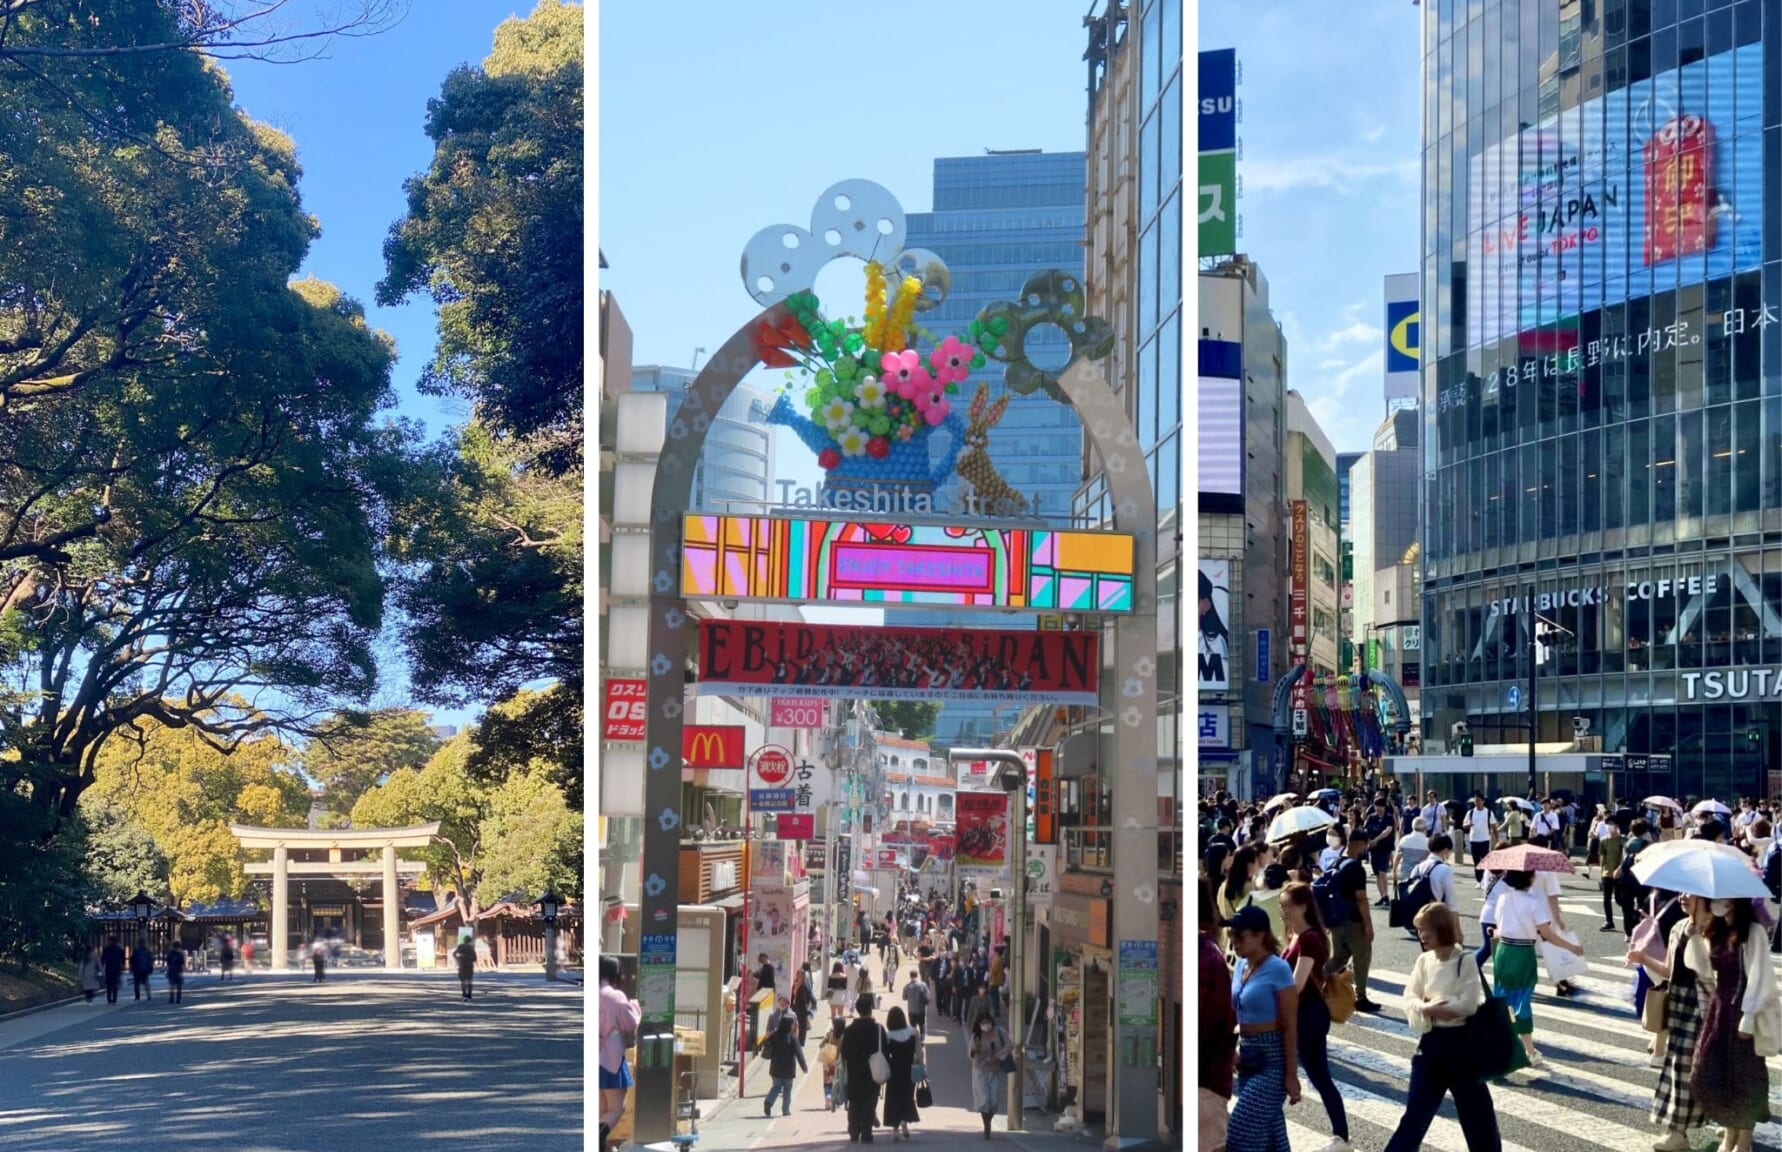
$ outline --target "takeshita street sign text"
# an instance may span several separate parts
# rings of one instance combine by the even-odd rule
[[[1134,547],[1129,533],[1060,531],[1038,526],[972,525],[693,514],[683,519],[682,594],[691,597],[806,603],[936,605],[1119,614],[1132,611]]]

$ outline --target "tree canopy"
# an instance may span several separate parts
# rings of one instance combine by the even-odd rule
[[[423,767],[441,744],[431,728],[427,714],[413,709],[391,708],[368,712],[340,712],[318,730],[304,750],[301,760],[304,773],[321,788],[324,805],[329,813],[343,818],[361,795],[399,769]]]
[[[410,575],[399,592],[416,692],[428,702],[508,701],[530,688],[528,711],[494,710],[479,728],[467,769],[480,778],[499,781],[518,766],[544,760],[574,810],[581,810],[583,589],[582,486],[582,11],[554,0],[542,0],[528,18],[504,21],[482,66],[455,69],[428,107],[426,130],[435,147],[432,166],[408,182],[408,213],[390,230],[379,300],[388,304],[425,292],[439,309],[439,340],[421,387],[472,401],[473,416],[448,450],[437,454],[403,517],[412,527],[398,547]]]

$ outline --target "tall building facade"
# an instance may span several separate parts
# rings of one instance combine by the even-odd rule
[[[922,317],[923,326],[936,333],[964,332],[981,309],[992,302],[1017,299],[1026,281],[1037,272],[1059,269],[1081,273],[1082,263],[1084,153],[1017,151],[935,160],[933,176],[933,211],[908,214],[906,248],[934,250],[947,264],[951,279],[948,297]],[[1037,517],[1062,525],[1071,516],[1071,498],[1081,478],[1082,428],[1075,410],[1042,394],[1013,396],[1003,417],[989,430],[989,451],[1002,478],[1028,498]],[[947,702],[937,722],[936,739],[943,744],[983,744],[1010,727],[1018,709],[968,702]],[[1070,348],[1061,330],[1043,327],[1028,336],[1027,351],[1037,364],[1063,366]],[[989,384],[992,397],[1003,394],[1002,363],[992,360],[961,384],[954,403],[963,410],[981,382]],[[942,612],[910,612],[898,617],[913,627],[964,626],[970,617]],[[937,508],[959,506],[963,485],[956,473],[935,491]],[[1034,627],[1031,616],[1009,619],[1010,627]],[[945,445],[936,442],[931,449],[938,458]]]
[[[1290,390],[1287,394],[1287,449],[1284,462],[1286,484],[1283,491],[1290,508],[1293,501],[1306,500],[1308,516],[1308,652],[1311,667],[1324,676],[1338,671],[1340,629],[1339,578],[1339,491],[1334,447],[1312,415],[1301,393]]]
[[[1421,390],[1424,452],[1422,633],[1423,710],[1436,737],[1464,717],[1481,745],[1526,739],[1514,697],[1527,692],[1534,618],[1558,627],[1558,645],[1540,669],[1534,703],[1540,741],[1569,741],[1574,717],[1588,722],[1607,753],[1626,753],[1617,795],[1729,796],[1778,786],[1766,770],[1782,761],[1782,300],[1782,7],[1773,0],[1679,3],[1488,0],[1470,5],[1428,4],[1422,9],[1424,82]]]
[[[1410,699],[1418,695],[1421,662],[1419,573],[1417,548],[1419,443],[1420,419],[1415,411],[1403,409],[1389,414],[1376,431],[1372,450],[1362,455],[1350,472],[1350,528],[1352,579],[1350,640],[1359,666],[1383,671],[1401,685]]]
[[[1273,685],[1291,666],[1287,611],[1289,557],[1287,344],[1270,306],[1268,281],[1258,265],[1240,255],[1200,274],[1199,295],[1199,600],[1194,634],[1198,673],[1200,786],[1203,791],[1226,788],[1240,795],[1277,792],[1272,706]]]
[[[757,512],[761,504],[779,499],[774,486],[776,429],[766,421],[775,397],[747,385],[739,385],[720,409],[707,436],[706,445],[695,472],[691,508],[712,511]],[[688,386],[697,375],[695,370],[655,365],[632,367],[632,387],[638,391],[662,392],[667,398],[667,419],[672,425]]]

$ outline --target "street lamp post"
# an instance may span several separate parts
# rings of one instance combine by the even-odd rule
[[[140,888],[138,892],[132,899],[130,905],[136,919],[138,930],[138,942],[146,946],[147,926],[155,906],[153,900]]]
[[[555,981],[557,977],[556,938],[556,923],[560,901],[548,886],[536,903],[545,927],[544,939],[545,959],[545,973],[547,982]]]
[[[1009,924],[1010,957],[1007,967],[1009,1034],[1016,1067],[1008,1095],[1008,1125],[1011,1132],[1024,1131],[1024,1084],[1025,1060],[1022,1030],[1023,1016],[1021,1001],[1023,994],[1022,940],[1024,935],[1026,854],[1026,763],[1018,753],[1009,750],[954,748],[948,754],[952,764],[981,760],[1000,765],[995,778],[1009,795],[1011,894]]]

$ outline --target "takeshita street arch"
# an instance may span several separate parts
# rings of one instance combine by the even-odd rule
[[[271,921],[271,963],[274,971],[287,969],[289,958],[289,878],[290,874],[336,875],[381,873],[383,902],[383,938],[386,969],[400,970],[400,920],[399,876],[403,873],[419,873],[422,866],[396,859],[397,848],[426,847],[439,832],[439,822],[396,828],[350,829],[268,828],[231,824],[229,829],[242,849],[272,850],[271,864],[248,864],[246,870],[251,874],[270,873],[272,880]],[[291,850],[327,852],[327,860],[313,863],[290,862]],[[342,859],[344,852],[380,852],[380,861]]]
[[[642,899],[643,960],[673,971],[679,885],[679,763],[692,625],[684,585],[686,527],[694,473],[715,415],[744,377],[758,366],[793,366],[800,352],[826,353],[803,399],[823,424],[798,416],[784,395],[774,411],[810,445],[826,430],[836,441],[818,452],[829,485],[932,490],[956,464],[976,493],[1003,501],[1001,481],[983,450],[960,462],[959,417],[947,397],[986,356],[1004,362],[1006,387],[1017,393],[1044,392],[1073,407],[1105,468],[1114,510],[1112,532],[1130,537],[1130,609],[1115,616],[1112,674],[1102,700],[1113,722],[1114,934],[1118,940],[1155,941],[1157,924],[1156,505],[1138,438],[1125,409],[1095,362],[1113,346],[1107,323],[1083,314],[1080,275],[1059,271],[1031,278],[1018,300],[992,304],[973,322],[969,343],[950,336],[922,359],[906,346],[914,314],[947,289],[945,267],[932,253],[901,252],[903,213],[888,191],[863,181],[847,181],[824,192],[808,230],[780,225],[757,234],[744,256],[743,273],[751,294],[769,307],[732,334],[689,386],[657,460],[652,492]],[[1112,1023],[1110,1144],[1155,1138],[1157,1075],[1152,1028]],[[637,1138],[646,1144],[672,1135],[673,1065],[666,1042],[647,1039],[671,1033],[674,1011],[671,977],[665,995],[644,996],[635,1115]],[[868,262],[867,342],[839,321],[824,321],[809,290],[820,268],[840,255]],[[1072,341],[1072,361],[1056,375],[1027,361],[1022,340],[1029,327],[1056,323]],[[993,410],[980,386],[966,422],[965,442],[979,450]],[[942,468],[931,468],[925,443],[929,430],[943,425],[955,432]],[[997,522],[991,530],[1052,531],[1043,522]],[[873,372],[869,353],[893,346],[899,355]],[[885,269],[907,273],[892,293]]]

